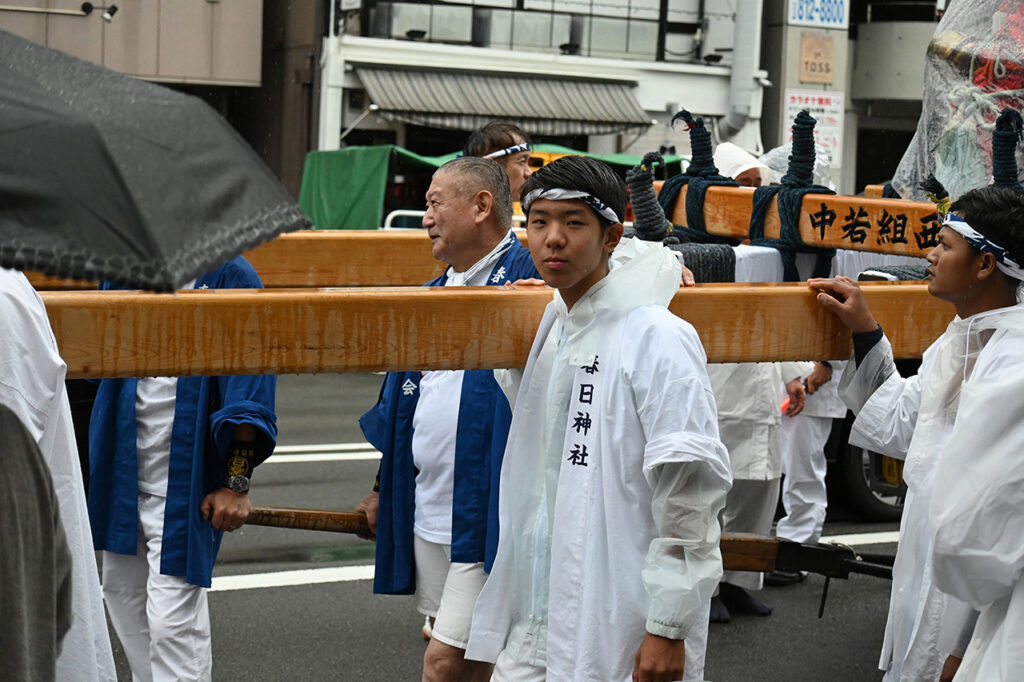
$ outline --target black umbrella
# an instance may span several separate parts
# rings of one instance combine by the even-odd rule
[[[229,259],[285,231],[309,227],[310,222],[269,169],[224,119],[199,99],[127,76],[0,31],[0,266],[80,279],[109,280],[121,286],[170,291]]]

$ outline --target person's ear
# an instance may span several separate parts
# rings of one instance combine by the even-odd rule
[[[620,223],[612,223],[604,232],[603,248],[608,255],[616,248],[622,237],[624,230],[624,226]]]
[[[980,280],[988,280],[994,273],[998,271],[996,258],[992,253],[982,252],[977,264],[977,278]]]
[[[485,190],[481,190],[473,197],[473,204],[475,211],[475,223],[481,224],[493,213],[494,205],[494,198],[492,194]]]

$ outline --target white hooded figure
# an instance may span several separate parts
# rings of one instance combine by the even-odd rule
[[[716,400],[721,438],[728,450],[734,479],[722,517],[723,531],[769,534],[777,503],[782,472],[781,436],[782,402],[780,391],[786,383],[799,377],[800,366],[794,363],[725,363],[708,365],[708,374]],[[767,616],[772,609],[749,596],[744,590],[760,590],[764,581],[761,573],[726,571],[721,582],[727,584],[712,606],[712,619],[726,622],[730,616],[728,608],[741,612]],[[721,175],[733,178],[743,186],[758,187],[774,183],[777,179],[772,169],[735,144],[724,141],[715,147],[713,160]]]
[[[788,142],[783,145],[773,148],[760,157],[758,161],[768,167],[778,182],[788,172],[789,158],[792,153],[792,142]],[[812,172],[812,179],[815,184],[835,190],[836,188],[831,178],[831,163],[827,152],[821,148],[815,147],[815,160]]]
[[[714,148],[713,160],[721,175],[733,178],[742,186],[753,187],[766,186],[778,181],[774,171],[767,165],[735,144],[723,141]]]

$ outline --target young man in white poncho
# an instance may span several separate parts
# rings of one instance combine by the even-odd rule
[[[1024,676],[1024,588],[1020,579],[1024,568],[1024,375],[1024,306],[1018,305],[1018,289],[1024,277],[1024,196],[1011,188],[989,187],[968,193],[954,202],[939,235],[939,244],[928,255],[928,287],[931,294],[954,305],[957,315],[942,336],[925,351],[919,375],[903,380],[894,369],[892,350],[855,283],[844,278],[809,281],[820,301],[854,331],[855,361],[848,365],[840,386],[840,395],[857,414],[850,441],[905,461],[904,476],[908,486],[880,668],[886,671],[885,680],[947,680],[960,666],[955,680],[1009,680]],[[971,607],[983,611],[976,627]]]
[[[540,326],[524,373],[510,375],[513,419],[501,475],[499,507],[500,537],[496,561],[475,609],[467,657],[497,662],[492,680],[702,680],[710,599],[722,571],[718,515],[731,481],[727,452],[718,437],[716,408],[705,369],[706,357],[693,326],[669,313],[667,305],[680,286],[681,268],[674,255],[659,244],[621,239],[626,198],[623,184],[605,164],[580,157],[562,157],[530,177],[522,193],[532,258],[544,280],[557,290]]]

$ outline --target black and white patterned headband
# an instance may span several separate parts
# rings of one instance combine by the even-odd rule
[[[561,188],[534,189],[523,197],[521,203],[524,214],[528,215],[530,206],[536,199],[543,198],[553,200],[570,200],[577,199],[583,201],[602,217],[612,223],[621,223],[622,221],[611,208],[608,204],[590,194],[577,190],[569,190]]]

